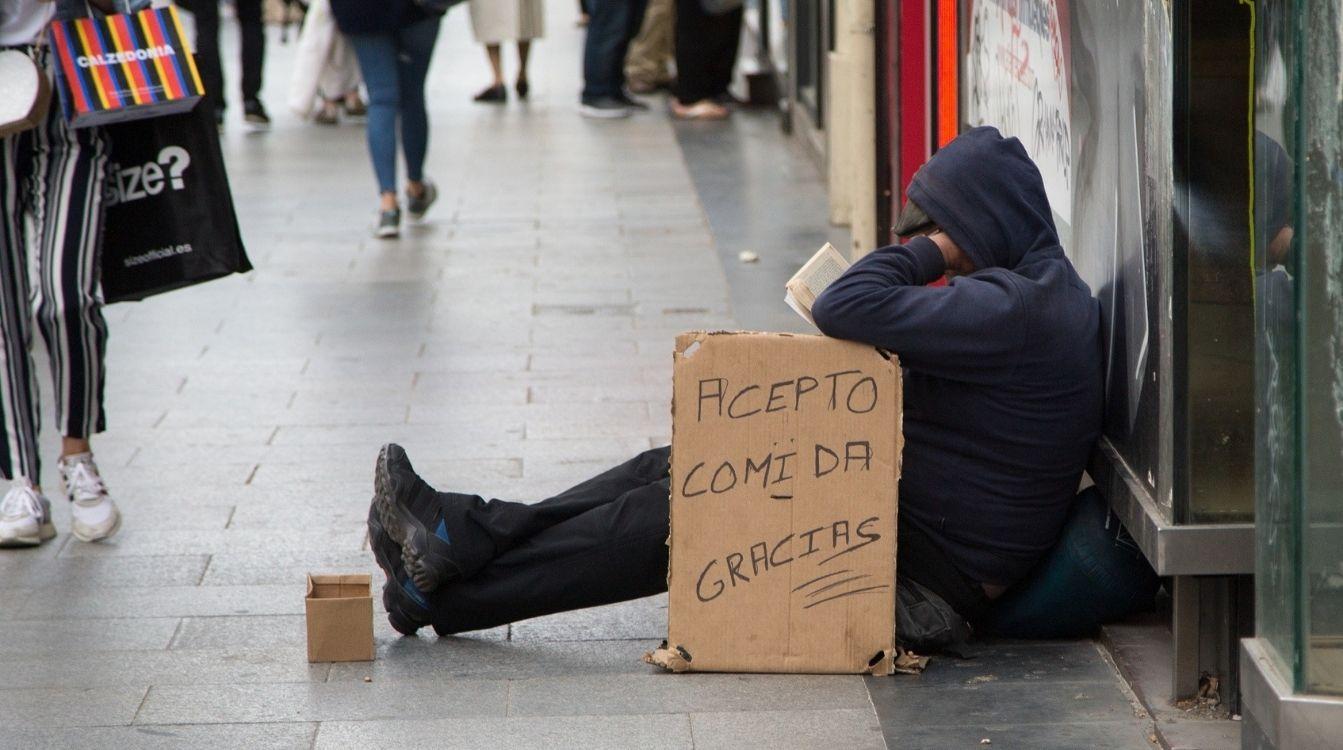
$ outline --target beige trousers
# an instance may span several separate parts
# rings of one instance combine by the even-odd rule
[[[625,64],[625,75],[628,80],[654,85],[664,84],[671,80],[670,66],[674,58],[674,44],[675,0],[649,0],[640,32],[630,45]]]

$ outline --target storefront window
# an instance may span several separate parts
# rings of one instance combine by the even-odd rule
[[[1256,479],[1259,524],[1257,578],[1259,631],[1299,691],[1343,695],[1343,261],[1343,13],[1340,0],[1301,0],[1259,5],[1256,83],[1255,228],[1258,409]]]

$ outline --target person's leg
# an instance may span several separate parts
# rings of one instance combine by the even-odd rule
[[[262,87],[265,51],[265,32],[262,8],[262,0],[234,0],[240,29],[241,43],[241,91],[244,102],[259,100],[260,92]]]
[[[7,479],[25,477],[36,484],[40,477],[38,387],[29,352],[32,334],[32,319],[29,303],[27,239],[25,235],[26,216],[30,203],[27,187],[33,161],[48,158],[45,149],[39,151],[35,131],[28,131],[0,139],[0,474]]]
[[[667,478],[669,470],[669,447],[651,450],[542,502],[531,504],[498,500],[487,501],[476,495],[436,491],[415,473],[403,449],[393,444],[382,449],[375,470],[375,494],[373,502],[385,527],[402,550],[405,566],[421,589],[429,592],[450,579],[469,578],[493,559],[517,547],[542,531],[609,503],[632,490]]]
[[[528,68],[531,45],[531,40],[527,39],[518,40],[517,44],[519,63],[519,70],[517,80],[518,84],[528,83]]]
[[[707,28],[711,20],[696,0],[676,3],[675,44],[675,53],[677,76],[673,94],[676,100],[684,105],[691,105],[709,97],[707,77],[709,65],[705,49]]]
[[[216,116],[222,121],[226,106],[224,83],[219,45],[219,0],[183,0],[181,4],[184,8],[192,13],[195,19],[196,41],[195,59],[206,97],[213,103]]]
[[[435,16],[418,22],[402,29],[397,34],[397,72],[400,94],[399,110],[401,127],[402,147],[407,168],[408,190],[412,197],[420,197],[425,190],[424,183],[423,166],[427,152],[429,129],[424,88],[442,18]]]
[[[623,92],[623,69],[629,38],[627,34],[634,0],[590,0],[590,16],[584,48],[584,87],[581,99],[588,101],[608,97],[618,98]]]
[[[368,119],[366,127],[366,136],[384,211],[397,210],[396,187],[397,118],[400,107],[400,87],[398,79],[397,44],[392,34],[352,34],[348,38],[354,49],[368,93]]]
[[[665,478],[627,491],[613,501],[607,502],[529,537],[520,546],[500,556],[469,579],[453,582],[426,596],[432,625],[440,635],[482,629],[543,615],[640,598],[667,590],[670,479]]]
[[[651,0],[648,4],[639,33],[630,45],[625,62],[624,73],[632,88],[637,92],[650,92],[670,80],[667,63],[671,53],[674,19],[673,0]]]
[[[709,98],[720,98],[727,94],[732,78],[739,47],[743,21],[743,7],[708,18],[704,40],[706,44],[704,78],[703,82]]]
[[[488,59],[490,64],[492,76],[492,85],[497,86],[502,86],[504,82],[502,58],[501,44],[496,43],[485,45]]]
[[[102,240],[103,198],[107,179],[108,147],[100,128],[71,129],[57,116],[41,132],[47,143],[46,155],[34,164],[34,218],[40,234],[30,247],[38,256],[35,318],[50,358],[57,424],[64,438],[59,466],[67,499],[71,501],[72,533],[80,541],[93,542],[112,536],[120,528],[120,515],[95,464],[88,437],[105,429],[104,391],[107,330],[99,294],[99,254]]]

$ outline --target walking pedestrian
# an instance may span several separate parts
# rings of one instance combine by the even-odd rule
[[[367,141],[380,193],[379,216],[374,236],[381,238],[399,237],[401,215],[397,195],[397,169],[398,123],[407,176],[406,209],[412,219],[421,219],[438,196],[436,186],[424,177],[423,166],[427,151],[429,126],[424,93],[425,81],[440,28],[441,15],[430,13],[411,0],[390,0],[374,3],[363,0],[331,0],[331,8],[338,26],[353,46],[368,93]]]
[[[474,97],[475,102],[488,103],[504,103],[507,99],[507,89],[503,76],[502,42],[515,41],[518,48],[519,70],[515,83],[515,91],[520,99],[527,99],[530,88],[527,71],[531,41],[544,36],[544,8],[542,0],[471,0],[470,13],[473,33],[477,42],[485,45],[493,76],[492,84]]]
[[[673,91],[671,109],[674,116],[681,119],[724,119],[731,113],[723,102],[727,98],[737,55],[743,20],[743,8],[739,2],[734,9],[714,13],[707,10],[705,0],[682,0],[676,4],[675,50],[677,69],[677,81]]]
[[[38,126],[0,139],[0,314],[0,474],[13,482],[0,503],[0,547],[36,546],[56,536],[49,502],[40,485],[39,390],[31,355],[34,321],[46,345],[53,378],[57,424],[63,437],[58,469],[71,507],[73,536],[88,543],[112,536],[120,527],[120,515],[94,463],[89,437],[105,428],[103,396],[107,328],[101,311],[98,271],[108,146],[99,128],[71,129],[54,103]],[[0,48],[22,50],[36,61],[49,78],[55,73],[53,57],[46,45],[45,29],[57,14],[64,18],[87,14],[85,3],[81,1],[6,0],[0,19]],[[111,12],[111,0],[94,0],[98,8]]]
[[[241,92],[245,122],[254,130],[264,130],[270,127],[271,121],[260,99],[262,86],[265,52],[265,31],[262,10],[262,0],[232,0],[241,33]],[[213,104],[217,124],[223,125],[226,105],[225,88],[219,45],[220,0],[180,0],[180,4],[194,15],[196,32],[196,62],[206,94]]]
[[[580,113],[586,117],[604,119],[628,117],[633,110],[646,110],[648,106],[630,97],[625,88],[624,66],[629,44],[637,35],[641,26],[647,0],[589,0],[588,11],[590,15],[584,49],[584,88],[581,96]]]

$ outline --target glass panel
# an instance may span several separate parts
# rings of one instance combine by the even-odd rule
[[[1217,0],[1188,0],[1176,4],[1177,13],[1187,14],[1187,29],[1176,73],[1180,88],[1176,145],[1177,234],[1185,249],[1185,363],[1185,398],[1188,456],[1175,458],[1187,472],[1187,507],[1175,510],[1180,522],[1243,522],[1253,520],[1253,478],[1254,330],[1249,216],[1250,166],[1250,7]],[[1176,502],[1182,500],[1181,482],[1176,480]]]
[[[1306,531],[1303,542],[1304,577],[1302,581],[1307,642],[1304,688],[1311,692],[1343,694],[1343,105],[1343,18],[1339,0],[1309,0],[1297,21],[1301,26],[1300,134],[1296,146],[1300,213],[1305,223],[1297,248],[1300,254],[1298,293],[1300,430],[1302,497]]]
[[[1258,392],[1256,416],[1256,631],[1273,653],[1283,674],[1299,677],[1296,630],[1298,620],[1298,538],[1295,405],[1296,361],[1293,238],[1292,148],[1289,112],[1294,105],[1289,73],[1294,59],[1290,4],[1261,2],[1258,8],[1256,58],[1255,224],[1256,386]]]

